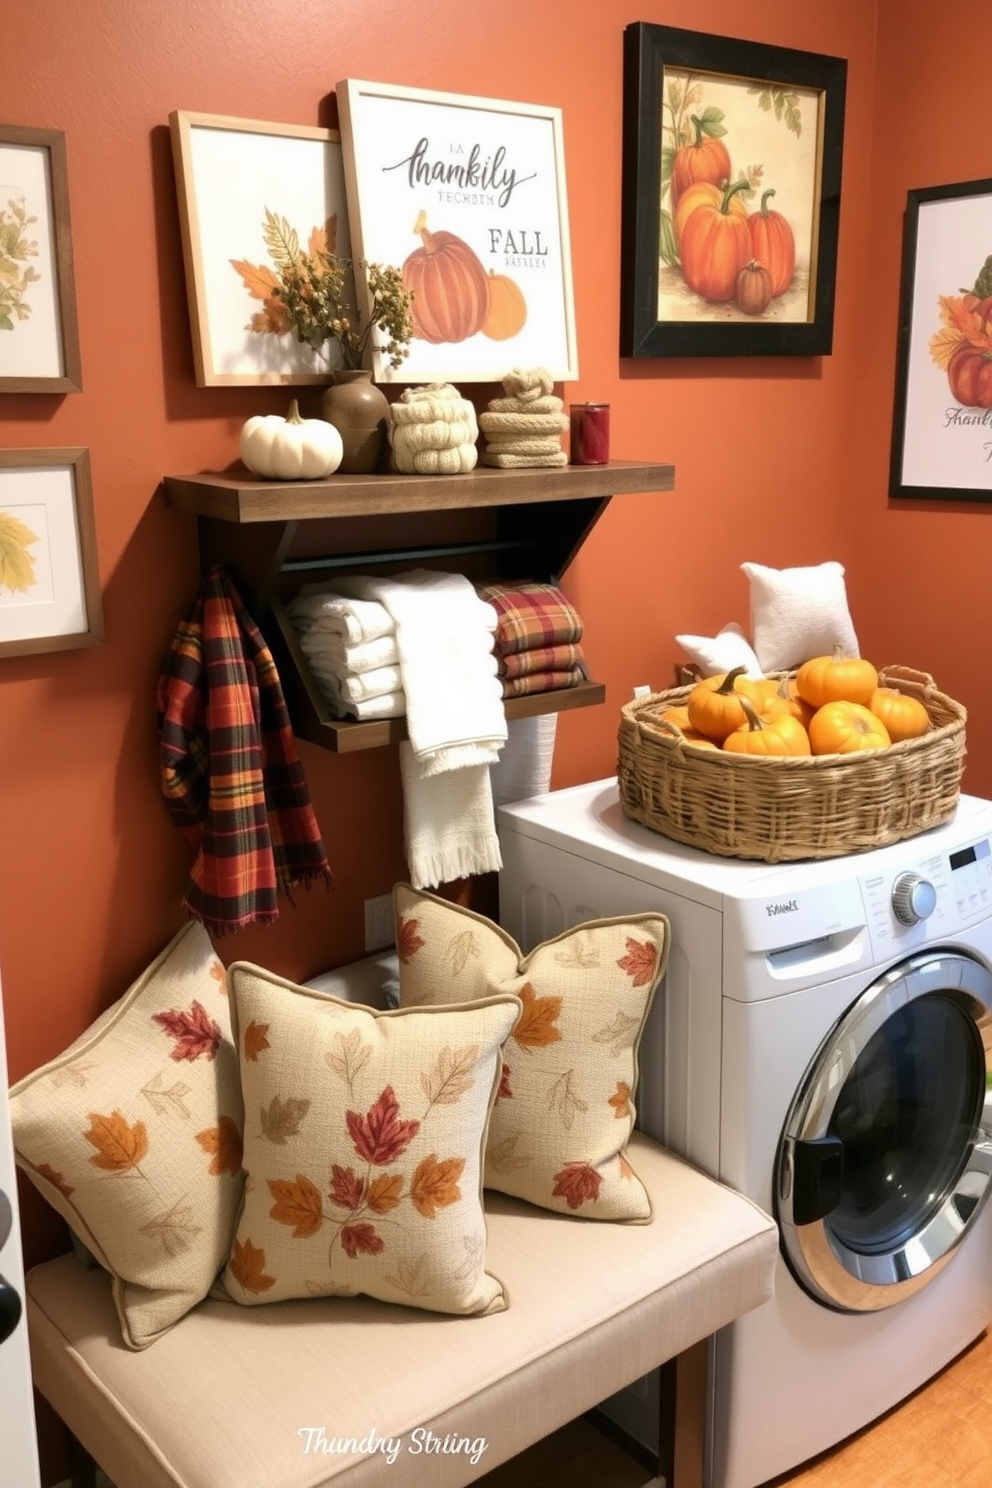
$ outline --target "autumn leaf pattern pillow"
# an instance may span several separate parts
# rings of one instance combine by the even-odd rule
[[[13,1086],[9,1096],[17,1163],[111,1276],[125,1343],[136,1350],[150,1344],[206,1296],[226,1260],[243,1182],[241,1159],[243,1116],[236,1055],[231,1035],[226,973],[203,926],[190,920],[121,999],[61,1055]]]
[[[482,1201],[482,1166],[486,1130],[501,1068],[501,1048],[521,1009],[516,997],[501,994],[461,1007],[382,1012],[296,986],[256,966],[238,961],[230,969],[232,1011],[245,1106],[245,1193],[223,1282],[231,1298],[248,1306],[296,1297],[361,1294],[438,1312],[472,1314],[500,1311],[507,1305],[500,1282],[485,1270],[486,1232]]]
[[[430,894],[399,884],[394,890],[401,1007],[447,1004],[509,992],[520,998],[523,1011],[504,1049],[504,1067],[489,1130],[484,1185],[552,1210],[595,1219],[644,1221],[651,1217],[648,1195],[625,1155],[634,1121],[638,1046],[654,992],[667,960],[670,926],[662,914],[642,914],[582,923],[523,956],[515,941],[491,920]]]

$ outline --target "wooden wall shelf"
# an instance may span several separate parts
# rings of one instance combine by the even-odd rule
[[[324,481],[282,483],[256,480],[245,470],[164,477],[168,505],[197,518],[201,571],[219,562],[231,567],[275,657],[297,735],[337,752],[383,746],[407,737],[403,719],[360,722],[333,718],[313,678],[284,607],[304,583],[322,578],[333,589],[333,571],[382,572],[425,565],[459,570],[477,582],[525,579],[557,583],[613,496],[673,490],[673,466],[619,461],[603,466],[568,466],[557,469],[494,470],[484,466],[466,475],[434,477],[392,474],[332,477]],[[506,700],[508,719],[599,704],[605,700],[605,687],[590,681],[576,688]]]

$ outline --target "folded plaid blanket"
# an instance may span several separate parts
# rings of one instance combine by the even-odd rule
[[[183,901],[188,912],[214,934],[225,934],[255,923],[270,923],[278,917],[277,892],[332,880],[273,658],[226,571],[218,565],[203,582],[189,615],[177,628],[161,670],[157,692],[161,784],[171,816],[197,854]]]
[[[564,670],[548,671],[533,673],[515,678],[505,678],[503,682],[503,693],[504,699],[573,687],[585,680],[585,670],[580,664]]]
[[[557,586],[531,582],[511,584],[485,584],[478,587],[479,596],[495,608],[498,618],[493,648],[498,657],[535,649],[577,643],[582,639],[582,623],[580,617]]]
[[[530,649],[498,657],[498,674],[505,678],[517,678],[537,672],[564,671],[582,662],[584,658],[580,644],[574,643]]]

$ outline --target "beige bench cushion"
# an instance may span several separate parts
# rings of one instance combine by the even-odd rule
[[[758,1208],[635,1133],[631,1155],[651,1197],[654,1220],[647,1225],[613,1225],[561,1216],[499,1194],[486,1194],[490,1264],[509,1290],[509,1310],[487,1317],[444,1317],[362,1298],[288,1301],[252,1311],[208,1299],[144,1353],[129,1352],[121,1342],[107,1277],[67,1256],[34,1268],[27,1283],[30,1338],[36,1384],[117,1485],[133,1488],[366,1488],[376,1485],[431,1488],[468,1483],[650,1370],[770,1298],[777,1246],[775,1225]],[[331,1438],[404,1438],[392,1467],[381,1453],[305,1451],[304,1429],[321,1427]],[[409,1434],[417,1428],[488,1446],[474,1466],[469,1451],[429,1454]]]

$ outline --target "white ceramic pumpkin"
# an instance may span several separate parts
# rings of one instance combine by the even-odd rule
[[[340,432],[325,420],[300,418],[297,399],[293,399],[286,418],[278,415],[261,415],[248,418],[242,429],[239,444],[241,459],[252,473],[267,479],[287,481],[325,478],[338,469],[344,454]]]

